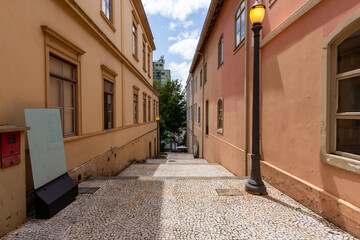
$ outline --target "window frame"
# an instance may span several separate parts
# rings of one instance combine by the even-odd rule
[[[360,174],[360,162],[358,158],[360,156],[348,153],[346,154],[338,154],[334,149],[336,150],[336,138],[335,111],[337,111],[337,98],[334,97],[337,92],[337,58],[337,47],[346,39],[355,32],[359,30],[360,20],[360,10],[350,15],[339,24],[337,26],[328,36],[323,39],[322,67],[322,92],[321,137],[320,161],[324,163],[339,168],[359,174]]]
[[[76,68],[76,79],[77,83],[76,90],[76,116],[77,116],[75,125],[76,129],[75,135],[68,135],[64,136],[64,142],[70,141],[73,136],[82,136],[82,118],[81,89],[82,85],[81,76],[81,56],[85,54],[85,51],[68,39],[47,26],[43,25],[41,28],[44,34],[45,38],[44,44],[45,54],[45,69],[46,77],[45,90],[44,94],[46,97],[46,108],[50,108],[50,56],[51,54],[56,56],[75,66]]]
[[[142,53],[143,57],[143,69],[146,73],[147,72],[146,67],[146,44],[147,43],[143,42],[143,55]]]
[[[235,51],[243,45],[246,35],[246,23],[247,19],[246,12],[246,4],[245,0],[241,0],[238,5],[234,14],[234,51]],[[238,35],[237,28],[237,20],[239,19],[240,24],[239,29],[240,39],[238,43],[237,42],[237,33]],[[242,25],[244,26],[244,35],[242,39],[241,30]],[[245,14],[244,18],[245,22],[242,24],[241,15],[244,14]],[[239,13],[238,18],[237,16],[237,15],[238,11]],[[242,6],[243,4],[243,8],[241,8]]]
[[[150,59],[151,61],[151,50],[148,46],[148,77],[151,78],[151,66],[150,61],[151,63]]]
[[[146,123],[147,121],[147,95],[145,92],[143,95],[143,123]]]
[[[209,134],[209,100],[206,100],[205,105],[206,107],[205,112],[206,110],[205,121],[205,135],[208,136]]]
[[[138,58],[138,31],[137,22],[136,24],[133,20],[132,25],[132,46],[133,44],[132,53],[133,57],[137,60],[135,61],[139,61]]]
[[[69,137],[76,136],[78,131],[77,130],[78,115],[77,110],[77,104],[78,106],[77,99],[78,99],[77,92],[77,87],[78,89],[76,75],[77,70],[76,66],[71,63],[52,53],[50,53],[49,58],[49,76],[50,90],[49,94],[51,94],[51,84],[52,78],[55,78],[56,80],[61,82],[60,89],[60,98],[59,100],[60,106],[53,106],[51,105],[51,101],[49,101],[49,105],[48,107],[52,109],[58,109],[60,113],[61,122],[62,126],[62,130],[64,138]],[[51,58],[57,59],[59,61],[72,67],[72,71],[73,79],[68,78],[51,72],[50,64]],[[65,106],[64,85],[65,81],[67,83],[73,84],[74,88],[73,93],[73,107],[70,108]],[[68,109],[73,110],[74,114],[73,125],[73,129],[74,129],[73,133],[65,133],[66,126],[65,123],[65,110]]]
[[[221,98],[218,98],[216,108],[217,106],[217,132],[223,134],[224,122],[224,105],[223,98],[219,97]],[[219,105],[220,102],[221,104],[221,110],[220,110]],[[220,111],[221,111],[222,114],[220,115]],[[221,118],[219,117],[221,116]]]
[[[114,1],[112,0],[100,0],[100,14],[101,16],[105,21],[110,28],[115,32],[116,32],[116,29],[114,25]],[[106,5],[104,10],[103,6],[104,7],[103,3],[104,1],[109,3],[109,16],[107,15],[106,10]]]
[[[221,34],[221,35],[218,42],[218,68],[219,68],[223,65],[224,61],[224,34]]]
[[[103,90],[104,102],[103,113],[104,113],[103,117],[104,121],[103,120],[104,126],[103,124],[104,130],[108,130],[116,128],[115,127],[115,105],[114,107],[115,101],[115,85],[113,81],[110,81],[105,78],[103,80]],[[105,120],[108,118],[106,117],[109,112],[109,111],[106,107],[106,101],[105,103],[106,97],[108,95],[112,96],[112,117],[111,122],[112,124],[110,128],[107,124],[109,122]],[[107,83],[111,84],[113,93],[107,92],[105,90],[105,83]]]
[[[135,125],[139,124],[139,88],[135,86],[133,86],[133,124]],[[136,97],[136,102],[135,99],[135,95]],[[135,107],[136,105],[136,109]]]
[[[116,120],[117,120],[116,113],[116,97],[117,99],[116,88],[117,84],[116,83],[116,78],[118,75],[117,73],[105,65],[102,64],[101,67],[102,73],[102,77],[103,81],[105,81],[109,82],[113,84],[113,127],[108,129],[112,129],[117,127]],[[105,118],[104,113],[103,116],[103,130],[109,130],[105,128]],[[104,94],[104,84],[102,84],[102,94]],[[105,106],[103,103],[103,113],[105,112]],[[105,100],[103,97],[103,101]]]
[[[148,100],[148,121],[151,122],[151,98],[149,95]]]

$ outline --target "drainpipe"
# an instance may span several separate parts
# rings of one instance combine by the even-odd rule
[[[202,154],[201,155],[203,159],[204,157],[204,123],[204,104],[205,106],[204,99],[204,89],[205,85],[204,84],[204,80],[205,80],[203,76],[204,76],[205,72],[204,73],[205,59],[204,54],[199,51],[196,52],[202,57],[202,77],[201,75],[202,81],[202,100],[201,117],[201,126],[202,132],[201,139],[202,141],[201,146],[201,150]],[[200,153],[199,154],[200,156]]]
[[[249,26],[249,22],[248,18],[246,18],[245,27],[246,31],[245,44],[245,71],[244,92],[244,106],[245,104],[244,111],[244,173],[246,177],[248,174],[248,170],[247,172],[248,166],[247,158],[248,148],[248,110],[249,112],[248,105],[248,84],[249,76],[248,78],[249,58],[249,30],[248,32]],[[245,0],[245,9],[249,9],[249,0]]]

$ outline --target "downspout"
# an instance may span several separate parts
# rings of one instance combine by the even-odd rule
[[[244,106],[245,104],[244,111],[244,173],[246,177],[248,174],[248,163],[247,159],[248,147],[248,110],[249,112],[248,105],[248,84],[249,76],[248,78],[249,58],[249,24],[248,17],[246,17],[245,24],[246,33],[245,42],[245,71],[244,92]],[[249,9],[249,0],[245,0],[245,9]]]
[[[205,59],[203,53],[202,53],[199,51],[196,52],[202,57],[202,63],[203,61],[202,68],[202,76],[199,78],[202,78],[202,100],[201,117],[201,133],[201,138],[202,142],[201,147],[202,152],[201,157],[204,158],[204,134],[204,104],[204,86],[205,88],[204,82],[205,84],[204,80],[205,80],[203,76],[205,75],[204,69],[205,63]]]

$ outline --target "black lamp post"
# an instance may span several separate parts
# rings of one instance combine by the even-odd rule
[[[157,125],[157,156],[159,159],[159,147],[160,143],[159,134],[159,123],[160,117],[158,116],[156,117]]]
[[[254,33],[254,53],[253,76],[253,105],[252,128],[252,143],[251,166],[251,175],[248,181],[245,186],[245,190],[249,193],[257,195],[267,195],[266,188],[261,178],[260,167],[260,110],[260,83],[259,74],[260,70],[259,53],[259,45],[260,31],[262,28],[261,24],[263,20],[265,13],[265,6],[263,5],[257,0],[250,10],[250,19],[253,25],[252,30]]]

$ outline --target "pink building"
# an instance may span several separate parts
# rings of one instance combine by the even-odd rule
[[[360,2],[356,0],[307,0],[287,1],[263,0],[266,10],[261,39],[261,78],[260,103],[261,169],[264,180],[356,236],[360,236]],[[198,140],[199,156],[213,163],[218,162],[235,174],[241,176],[250,174],[252,99],[252,74],[253,44],[251,26],[248,15],[254,0],[238,0],[234,1],[212,0],[191,67],[187,85],[188,148],[192,153]]]

